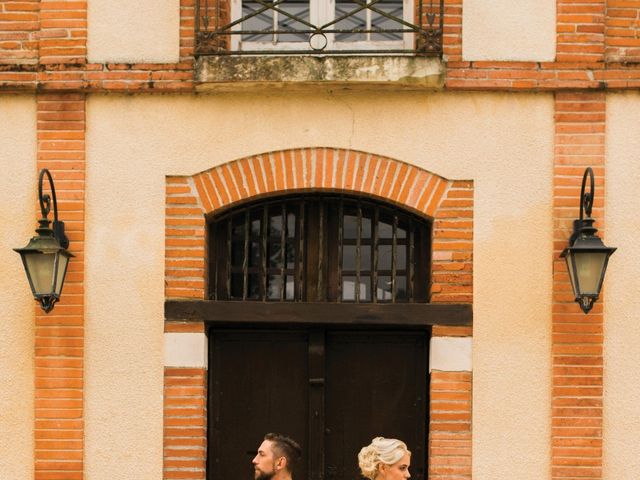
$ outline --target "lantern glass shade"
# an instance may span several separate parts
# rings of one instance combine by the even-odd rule
[[[609,254],[608,252],[580,251],[581,252],[574,251],[566,254],[566,260],[575,296],[577,297],[585,295],[594,296],[598,296],[600,292]]]
[[[603,282],[609,258],[615,252],[616,248],[606,247],[600,238],[594,235],[581,235],[574,241],[572,246],[568,247],[563,251],[561,256],[565,258],[572,286],[575,299],[580,305],[584,312],[588,313],[599,296]]]
[[[40,235],[32,238],[26,247],[14,250],[20,254],[34,298],[39,301],[44,311],[48,312],[52,310],[55,303],[59,300],[67,270],[69,259],[74,256],[61,246],[58,240],[54,238],[51,230],[43,229]]]
[[[69,259],[68,252],[61,250],[55,253],[40,252],[34,251],[23,253],[23,260],[26,272],[29,279],[34,296],[43,295],[55,295],[59,297],[61,292],[65,277]]]

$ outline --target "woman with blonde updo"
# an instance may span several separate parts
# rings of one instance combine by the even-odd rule
[[[358,455],[359,466],[363,476],[370,480],[400,480],[410,478],[409,470],[411,453],[404,442],[396,439],[389,439],[382,437],[377,437],[372,440],[371,444],[362,448]]]

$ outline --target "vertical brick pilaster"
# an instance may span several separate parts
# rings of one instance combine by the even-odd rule
[[[469,181],[454,181],[439,204],[433,227],[433,240],[431,301],[438,303],[472,303],[473,299],[472,270],[473,235],[473,183]]]
[[[38,170],[48,167],[54,179],[60,220],[64,221],[67,235],[70,241],[70,251],[76,256],[70,261],[61,300],[47,316],[37,309],[36,315],[35,363],[35,480],[63,479],[68,480],[79,480],[83,478],[84,426],[83,392],[84,380],[84,235],[85,149],[85,99],[83,95],[39,95],[37,101]]]
[[[165,243],[165,296],[170,297],[195,298],[204,299],[205,293],[206,254],[205,243],[205,212],[201,206],[201,201],[197,196],[198,190],[194,187],[201,184],[199,177],[195,180],[183,177],[172,177],[167,180],[166,190]]]
[[[38,75],[38,82],[43,90],[70,89],[80,89],[86,84],[86,74],[85,70],[87,50],[87,0],[40,0],[39,60],[40,68]]]
[[[206,369],[198,368],[177,368],[165,367],[164,405],[164,455],[163,479],[202,480],[206,479],[206,397]]]
[[[579,199],[581,182],[585,167],[593,167],[596,181],[593,217],[597,220],[595,226],[604,229],[604,179],[606,103],[604,93],[556,93],[555,114],[554,221],[552,344],[552,479],[602,479],[603,375],[603,316],[602,299],[597,302],[589,314],[585,315],[574,301],[564,261],[558,256],[568,243],[573,220],[579,216]]]
[[[434,371],[431,374],[430,397],[429,454],[429,478],[435,480],[454,480],[471,479],[472,469],[472,446],[471,427],[472,405],[472,372],[456,372]]]
[[[195,14],[196,10],[195,5],[196,0],[180,0],[180,61],[192,60],[195,52]]]
[[[606,53],[606,61],[626,63],[640,62],[640,0],[607,0],[606,37]]]
[[[462,0],[444,0],[444,18],[443,41],[443,57],[449,62],[457,62],[462,61]]]
[[[587,0],[580,2],[573,0],[557,0],[557,44],[556,61],[561,62],[576,62],[591,63],[604,61],[604,40],[605,22],[606,0]]]
[[[207,410],[206,406],[207,392],[207,368],[200,366],[171,366],[165,366],[164,407],[163,477],[167,480],[171,479],[192,480],[204,480],[206,476],[206,458],[207,454],[206,441]],[[192,333],[204,335],[204,323],[166,323],[165,333]]]

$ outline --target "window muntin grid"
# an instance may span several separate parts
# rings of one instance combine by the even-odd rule
[[[241,207],[210,221],[210,298],[222,300],[293,301],[324,301],[369,303],[428,302],[430,243],[430,222],[392,207],[368,200],[330,196],[290,197]]]
[[[410,49],[414,41],[414,32],[409,27],[413,22],[413,0],[277,0],[273,1],[257,0],[232,0],[231,11],[232,29],[239,33],[231,36],[231,51],[254,50],[260,51],[271,50],[298,50],[319,51],[327,49],[332,50],[341,50]]]

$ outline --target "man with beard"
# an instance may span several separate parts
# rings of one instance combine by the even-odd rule
[[[258,449],[257,454],[252,461],[255,473],[255,480],[292,480],[292,473],[294,467],[301,457],[301,448],[295,441],[288,437],[283,435],[272,433],[266,434],[262,443]]]

